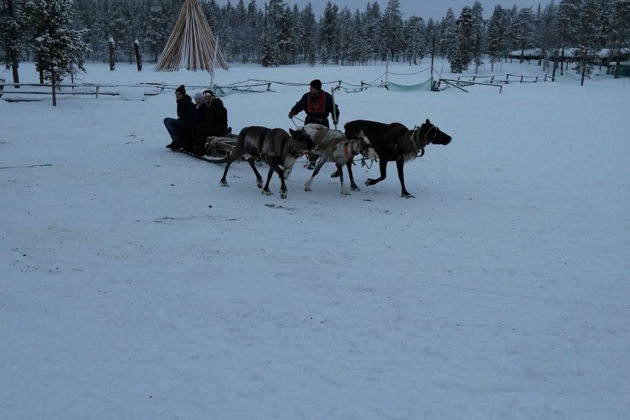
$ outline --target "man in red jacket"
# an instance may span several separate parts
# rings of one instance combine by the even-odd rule
[[[333,104],[332,96],[326,92],[322,90],[322,83],[318,78],[310,82],[310,88],[308,93],[304,94],[300,100],[293,106],[288,115],[291,119],[300,112],[305,111],[306,115],[305,124],[312,124],[310,123],[320,124],[329,127],[328,114],[333,113],[333,123],[337,125],[339,117],[339,108]],[[309,163],[308,168],[313,170],[317,156],[309,154]]]

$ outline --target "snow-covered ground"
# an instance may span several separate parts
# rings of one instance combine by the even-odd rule
[[[280,199],[277,177],[272,182],[273,197],[260,195],[248,164],[233,165],[229,173],[230,189],[218,186],[224,168],[169,151],[162,119],[175,113],[172,91],[137,102],[116,97],[62,97],[55,109],[46,102],[0,103],[0,419],[622,419],[630,413],[630,85],[601,75],[582,87],[569,75],[556,83],[509,84],[500,95],[495,88],[397,93],[378,89],[337,95],[342,123],[359,118],[417,124],[428,118],[454,138],[450,146],[428,146],[425,156],[407,165],[407,188],[416,198],[403,200],[393,164],[385,182],[342,197],[337,180],[327,177],[333,168],[324,169],[307,193],[302,188],[310,173],[299,163],[288,181],[289,199]],[[292,128],[287,112],[307,87],[272,85],[273,92],[232,94],[223,98],[234,131],[251,124]],[[219,84],[258,79],[307,83],[314,77],[356,83],[380,78],[385,67],[281,67],[237,66],[216,76]],[[208,74],[135,72],[133,66],[121,65],[111,74],[103,64],[91,64],[80,81],[107,83],[159,82],[207,85]],[[536,65],[503,64],[501,73],[542,75]],[[425,81],[429,74],[390,77],[399,84]],[[360,185],[379,170],[356,167],[355,176]],[[36,73],[26,64],[22,66],[22,81],[36,81]],[[418,68],[399,65],[390,70],[403,74]]]

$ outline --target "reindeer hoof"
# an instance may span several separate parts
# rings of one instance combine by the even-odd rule
[[[402,193],[401,196],[403,198],[409,199],[410,198],[415,198],[414,196],[409,193]]]
[[[305,191],[309,192],[313,190],[309,187],[305,186],[304,191]]]
[[[356,185],[351,185],[351,190],[354,191],[360,191],[359,187]]]
[[[228,183],[224,180],[221,180],[220,183],[221,186],[224,187],[229,187]]]
[[[264,195],[270,196],[274,194],[270,191],[268,190],[264,190],[264,189],[260,192]]]
[[[370,178],[368,178],[365,183],[365,185],[370,186],[375,184],[375,180]]]
[[[263,188],[263,184],[262,180],[258,181],[257,182],[257,187],[259,188]]]
[[[281,191],[280,196],[282,199],[286,199],[288,195],[287,196],[287,192],[282,192]]]
[[[331,173],[330,177],[333,178],[339,177],[340,173],[339,171],[334,171],[336,172]]]
[[[351,195],[351,193],[347,191],[341,191],[342,196],[343,195],[347,195],[345,196],[350,195]]]

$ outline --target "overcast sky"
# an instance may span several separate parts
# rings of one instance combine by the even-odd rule
[[[465,5],[472,6],[475,0],[399,0],[401,7],[401,11],[404,17],[414,15],[422,17],[426,20],[430,18],[437,19],[441,19],[445,15],[448,8],[451,7],[457,17]],[[520,8],[529,7],[536,7],[540,2],[543,6],[551,2],[546,0],[479,0],[484,8],[484,17],[490,17],[495,6],[499,4],[503,7],[510,8],[515,5]],[[291,6],[296,4],[301,8],[310,2],[317,17],[321,16],[327,2],[326,0],[285,0],[285,3]],[[338,5],[342,8],[346,6],[353,10],[358,9],[363,12],[368,4],[368,0],[332,0],[331,2]],[[388,0],[377,0],[381,7],[382,12],[385,8]],[[259,7],[262,8],[266,0],[256,0]],[[223,5],[227,3],[227,0],[216,0],[218,4]],[[231,0],[232,5],[236,5],[239,0]],[[245,0],[246,6],[250,0]],[[370,4],[375,0],[370,0]]]

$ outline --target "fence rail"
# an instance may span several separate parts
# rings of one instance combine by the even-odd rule
[[[62,84],[56,85],[56,94],[60,95],[87,96],[119,96],[121,88],[142,88],[147,89],[142,95],[147,96],[158,95],[166,90],[174,90],[180,85],[173,85],[161,83],[107,84],[81,83],[79,84]],[[512,83],[532,83],[553,81],[549,75],[539,76],[531,76],[512,74],[505,75],[473,75],[459,76],[455,79],[438,79],[446,84],[465,91],[462,87],[474,85],[494,86],[499,87],[501,93],[501,85]],[[235,92],[260,93],[272,91],[272,85],[287,86],[308,86],[307,83],[286,82],[271,80],[250,79],[230,84],[213,86],[218,93]],[[26,99],[13,98],[13,95],[50,95],[52,86],[48,84],[18,83],[8,83],[0,78],[0,99],[6,94],[5,100],[28,100]],[[325,81],[322,85],[334,85],[343,89],[348,93],[358,92],[373,88],[384,88],[388,85],[381,80],[383,75],[371,82],[349,83],[341,80]],[[208,89],[212,87],[205,85],[187,85],[188,89]]]

